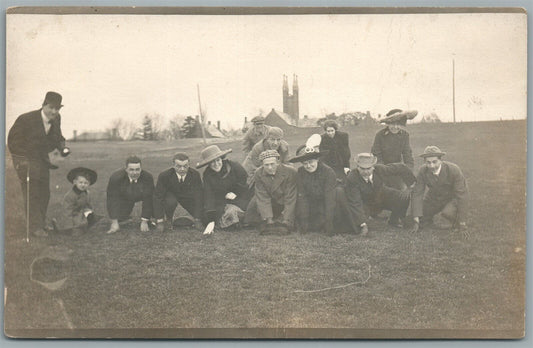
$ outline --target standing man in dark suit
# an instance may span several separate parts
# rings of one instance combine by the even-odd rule
[[[149,227],[148,222],[153,215],[153,201],[154,185],[153,176],[148,172],[141,168],[141,159],[136,156],[129,156],[126,160],[126,167],[115,172],[110,177],[107,188],[107,208],[111,223],[110,229],[106,232],[109,234],[117,232],[120,228],[119,221],[126,221],[130,219],[130,215],[136,202],[142,201],[142,206],[140,230],[143,232],[149,231]]]
[[[159,174],[154,196],[155,216],[157,220],[157,228],[159,232],[165,230],[164,217],[166,215],[168,228],[171,228],[174,212],[177,207],[178,203],[193,217],[195,229],[202,230],[203,226],[201,221],[203,208],[203,189],[200,174],[194,169],[190,167],[189,158],[187,154],[183,153],[176,153],[173,158],[173,167],[166,170]]]
[[[28,229],[33,235],[43,237],[48,235],[45,229],[45,219],[50,196],[50,177],[49,170],[58,168],[50,162],[48,154],[57,148],[64,158],[71,152],[65,145],[65,140],[61,131],[61,118],[59,111],[62,106],[62,96],[55,92],[47,92],[41,109],[29,112],[19,116],[10,130],[8,136],[8,147],[11,154],[14,166],[21,184],[28,219],[27,224]]]

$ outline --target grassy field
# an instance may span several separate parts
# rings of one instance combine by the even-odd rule
[[[21,191],[10,158],[6,154],[5,283],[6,288],[5,325],[7,334],[18,336],[133,336],[190,337],[200,334],[193,328],[229,329],[209,332],[209,336],[224,337],[298,337],[302,329],[342,329],[337,331],[303,331],[306,337],[375,337],[379,332],[365,329],[410,329],[416,331],[389,331],[389,336],[402,337],[410,333],[426,337],[517,337],[524,328],[525,289],[526,121],[423,125],[410,125],[411,143],[415,155],[421,153],[426,145],[437,145],[448,154],[445,159],[458,164],[467,178],[471,195],[468,218],[470,238],[466,239],[450,231],[427,229],[415,234],[387,226],[386,221],[371,221],[369,237],[345,234],[330,236],[318,234],[279,236],[261,236],[254,230],[219,232],[208,238],[193,230],[141,233],[136,225],[107,236],[105,223],[83,236],[53,235],[26,243]],[[187,151],[195,164],[203,143],[195,141],[111,143],[70,143],[72,153],[51,176],[52,196],[48,213],[51,217],[58,211],[61,198],[70,187],[65,177],[68,169],[82,165],[98,170],[99,180],[90,190],[98,214],[105,215],[105,190],[110,173],[121,167],[126,154],[137,153],[143,160],[143,168],[155,175],[169,167],[172,154],[179,150]],[[69,278],[61,289],[52,292],[29,279],[31,261],[49,246],[65,247],[72,251],[68,268]],[[348,128],[352,153],[369,152],[377,126]],[[211,141],[223,148],[234,148],[230,158],[242,161],[241,141]],[[291,154],[315,130],[302,130],[290,135]],[[415,169],[421,164],[421,158],[415,158]],[[114,332],[93,329],[126,329]],[[155,329],[151,331],[131,331],[127,329]],[[267,331],[253,331],[257,328],[274,329]]]

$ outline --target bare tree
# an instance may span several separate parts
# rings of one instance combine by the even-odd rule
[[[109,131],[112,136],[113,140],[130,140],[134,137],[137,130],[137,126],[133,122],[125,120],[121,118],[116,118],[111,121],[111,127]]]
[[[184,121],[184,117],[176,116],[174,116],[174,117],[170,119],[168,124],[167,131],[169,132],[170,138],[175,139],[180,139],[182,136],[181,125],[182,125]]]

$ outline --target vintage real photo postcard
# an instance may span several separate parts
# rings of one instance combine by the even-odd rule
[[[527,13],[517,8],[122,8],[20,7],[7,9],[5,144],[5,242],[4,331],[9,338],[519,338],[525,335],[527,56]]]

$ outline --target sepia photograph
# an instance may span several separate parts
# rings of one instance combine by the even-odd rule
[[[519,339],[525,336],[526,270],[527,14],[523,8],[460,8],[60,7],[15,7],[7,9],[6,30],[4,298],[4,334],[11,338],[348,339]]]

